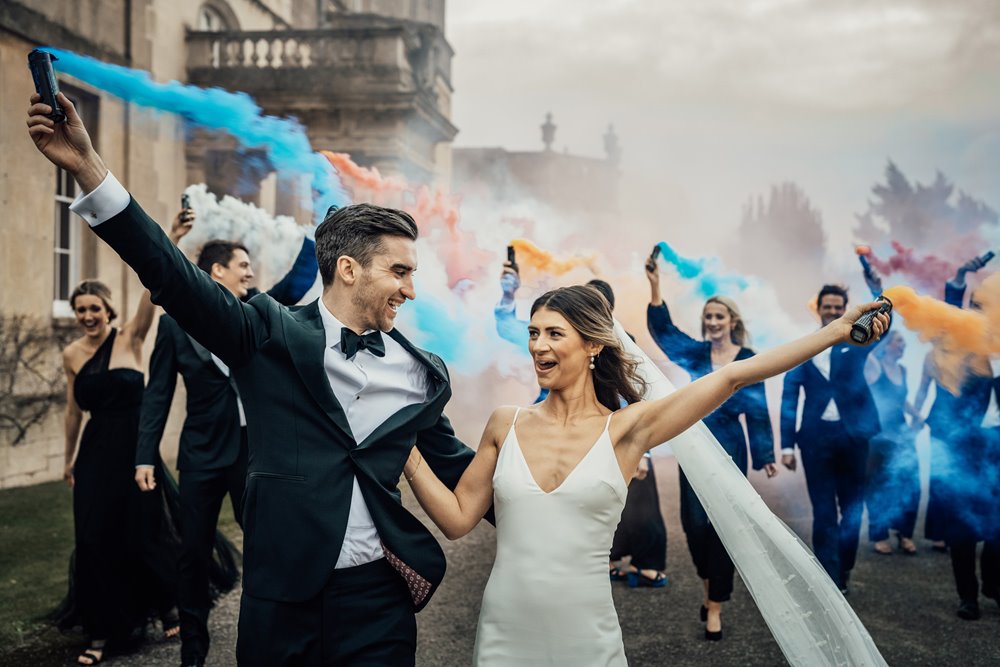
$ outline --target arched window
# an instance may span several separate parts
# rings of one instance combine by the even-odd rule
[[[222,32],[230,29],[225,19],[220,11],[211,5],[203,5],[199,10],[197,28],[200,31],[215,32]]]

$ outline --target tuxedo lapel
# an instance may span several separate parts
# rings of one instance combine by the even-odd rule
[[[196,356],[212,368],[221,375],[223,375],[222,369],[215,362],[210,351],[199,343],[188,334],[184,334],[190,343]]]
[[[429,410],[440,412],[437,408],[440,401],[447,401],[450,396],[450,387],[447,378],[446,370],[439,361],[428,353],[416,347],[395,328],[386,334],[400,344],[410,354],[420,361],[428,371],[429,386],[427,399],[423,402],[409,405],[396,412],[374,430],[358,447],[366,447],[382,438],[388,433],[405,426]]]
[[[427,352],[416,347],[401,334],[398,329],[394,328],[386,334],[397,342],[413,356],[419,360],[430,371],[432,383],[439,382],[447,383],[447,372],[443,365],[438,359]]]
[[[292,313],[300,326],[287,328],[288,352],[296,369],[312,396],[328,416],[348,437],[351,443],[354,439],[345,412],[336,399],[329,382],[325,367],[326,336],[318,306],[318,300]]]

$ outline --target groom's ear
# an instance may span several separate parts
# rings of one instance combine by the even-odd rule
[[[357,280],[360,273],[360,265],[352,258],[346,255],[343,255],[338,258],[336,265],[336,272],[337,278],[347,285],[353,285]]]

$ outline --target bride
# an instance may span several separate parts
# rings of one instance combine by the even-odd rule
[[[644,452],[685,432],[741,388],[790,369],[835,344],[848,341],[852,322],[879,304],[859,305],[831,325],[792,342],[724,367],[658,400],[640,401],[646,388],[637,359],[626,352],[605,299],[591,286],[572,286],[548,292],[532,304],[528,343],[540,387],[550,390],[547,399],[529,408],[499,407],[490,418],[473,461],[452,493],[425,465],[415,446],[403,471],[420,505],[449,539],[458,539],[475,527],[492,502],[496,507],[497,555],[484,594],[473,659],[476,665],[626,665],[625,654],[606,570],[607,555],[626,499],[627,485]],[[873,341],[888,328],[888,316],[880,315],[873,321]]]

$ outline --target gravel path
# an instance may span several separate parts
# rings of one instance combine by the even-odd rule
[[[923,542],[918,557],[877,556],[863,539],[849,599],[891,665],[933,666],[959,664],[969,667],[1000,665],[1000,608],[986,600],[982,621],[963,622],[954,615],[956,600],[948,555],[931,552]],[[688,555],[677,508],[677,468],[673,458],[662,458],[655,461],[662,506],[668,526],[668,572],[672,582],[664,589],[631,590],[617,584],[613,593],[631,666],[739,665],[744,666],[785,665],[784,659],[742,583],[738,580],[732,601],[725,605],[723,617],[725,640],[717,643],[704,642],[698,615],[702,590]],[[461,541],[449,542],[440,537],[448,558],[448,575],[432,601],[418,616],[419,632],[417,662],[421,667],[449,667],[467,665],[471,657],[481,596],[495,552],[493,527],[483,524]],[[753,472],[751,479],[771,508],[808,541],[810,511],[801,471],[793,475],[785,472],[772,482]],[[238,590],[221,599],[211,617],[213,646],[209,666],[233,667],[239,596]],[[140,654],[112,658],[102,664],[113,666],[174,667],[179,664],[179,643],[160,641],[147,644]],[[31,665],[66,665],[75,654],[38,647],[4,660],[4,664]],[[404,495],[407,506],[416,508],[412,498]]]

